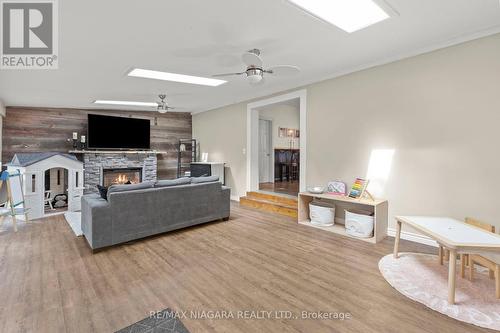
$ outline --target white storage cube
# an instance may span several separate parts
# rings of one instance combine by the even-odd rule
[[[334,225],[335,213],[335,208],[334,204],[314,201],[309,204],[310,219],[312,224],[323,226],[330,226]]]
[[[346,233],[353,236],[363,238],[369,238],[373,236],[374,224],[374,217],[369,215],[356,213],[345,210],[345,221]]]

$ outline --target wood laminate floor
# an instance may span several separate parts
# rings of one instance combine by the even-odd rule
[[[259,190],[269,192],[279,193],[286,194],[294,196],[297,196],[299,192],[299,182],[298,180],[296,181],[282,181],[284,182],[277,181],[273,183],[260,183],[259,186]]]
[[[182,319],[190,332],[488,332],[446,317],[404,297],[386,283],[378,269],[378,260],[392,250],[392,238],[374,245],[296,224],[293,220],[240,207],[234,202],[230,221],[206,224],[112,248],[92,254],[84,239],[75,237],[62,216],[54,216],[28,224],[21,224],[17,233],[12,232],[10,224],[0,231],[0,332],[112,332],[144,318],[152,311],[170,308],[180,311],[233,311],[237,317],[238,311],[286,311],[300,315],[302,311],[345,312],[353,316],[350,320],[244,319]],[[429,252],[435,249],[403,241],[400,250]],[[289,312],[282,312],[285,318]]]

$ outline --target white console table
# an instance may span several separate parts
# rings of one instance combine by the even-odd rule
[[[207,169],[210,169],[210,175],[213,176],[219,176],[219,181],[223,184],[225,184],[225,169],[224,171],[225,163],[223,162],[191,162],[191,166],[192,165],[206,166]]]

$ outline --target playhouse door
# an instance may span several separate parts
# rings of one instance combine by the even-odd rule
[[[81,211],[81,198],[83,194],[83,190],[81,185],[83,182],[83,178],[82,180],[83,175],[81,171],[73,170],[69,170],[68,189],[68,211]]]
[[[23,178],[25,207],[28,209],[28,219],[37,219],[43,217],[44,213],[44,206],[43,197],[44,193],[43,188],[43,173],[38,171],[34,172],[25,173]]]

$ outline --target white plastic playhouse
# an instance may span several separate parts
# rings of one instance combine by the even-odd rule
[[[55,152],[46,152],[42,153],[21,153],[15,154],[11,162],[7,166],[8,172],[14,172],[18,171],[22,174],[26,207],[30,209],[28,215],[30,219],[35,219],[43,217],[46,215],[68,211],[79,211],[81,208],[81,196],[83,195],[84,183],[83,163],[74,156],[67,154]]]

